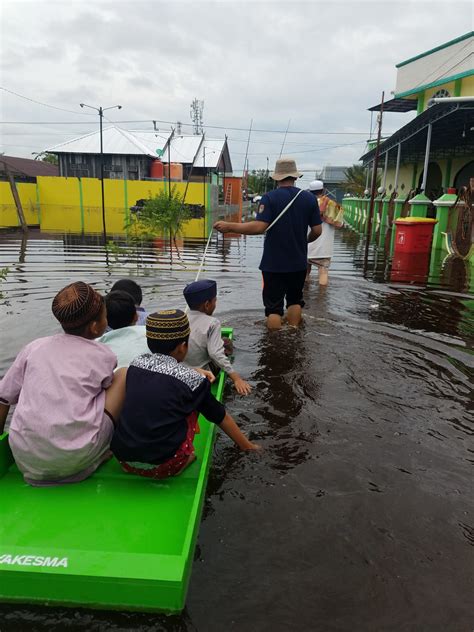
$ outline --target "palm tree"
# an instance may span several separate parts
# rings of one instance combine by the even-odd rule
[[[345,174],[346,179],[345,186],[347,192],[357,196],[362,197],[366,188],[367,176],[367,169],[361,165],[355,164],[354,165],[346,169]],[[379,172],[377,175],[377,189],[380,185],[381,177]],[[370,184],[371,173],[369,176],[369,188]]]

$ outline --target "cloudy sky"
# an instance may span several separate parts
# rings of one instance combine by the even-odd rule
[[[315,0],[303,2],[221,0],[214,2],[176,0],[170,1],[36,0],[32,2],[1,0],[0,85],[11,92],[1,91],[1,153],[27,157],[46,148],[97,129],[97,116],[89,115],[79,108],[80,101],[104,107],[120,103],[124,109],[110,111],[109,118],[127,129],[152,129],[152,120],[190,122],[189,107],[193,97],[204,100],[204,124],[222,129],[205,128],[209,138],[228,134],[234,171],[242,171],[250,120],[255,130],[250,137],[249,168],[265,167],[267,156],[271,166],[280,153],[286,127],[291,121],[283,154],[295,156],[299,167],[309,174],[326,164],[352,164],[362,154],[370,126],[368,107],[379,102],[383,89],[388,99],[395,86],[396,63],[467,32],[473,25],[473,2],[453,0],[439,2],[424,0],[406,2]],[[394,131],[412,115],[387,114],[384,124],[386,132]],[[11,91],[55,108],[42,105],[14,95]],[[169,123],[158,123],[161,130],[169,129]]]

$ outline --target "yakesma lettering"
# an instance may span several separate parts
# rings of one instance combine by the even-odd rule
[[[47,567],[54,567],[56,568],[61,567],[68,568],[68,557],[61,558],[44,556],[20,555],[13,555],[5,554],[0,556],[0,565],[36,566]]]

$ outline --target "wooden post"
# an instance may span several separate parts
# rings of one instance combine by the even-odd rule
[[[12,193],[15,203],[20,224],[23,232],[28,232],[28,228],[22,207],[15,181],[8,167],[7,163],[3,161],[5,171],[9,181]]]

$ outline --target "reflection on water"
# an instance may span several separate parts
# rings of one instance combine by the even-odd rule
[[[236,369],[253,384],[253,394],[241,399],[228,384],[225,396],[226,406],[252,438],[264,447],[263,455],[241,454],[222,436],[217,441],[186,610],[179,617],[1,605],[1,631],[46,630],[222,631],[353,630],[469,630],[474,616],[470,588],[474,579],[471,557],[474,538],[472,467],[474,463],[472,382],[474,373],[472,272],[465,261],[442,257],[430,263],[425,284],[390,282],[390,263],[383,254],[371,252],[368,277],[363,279],[363,243],[354,232],[338,231],[329,287],[320,289],[314,277],[305,292],[305,324],[301,330],[270,334],[264,329],[260,277],[257,270],[261,249],[261,238],[213,238],[203,276],[216,278],[219,289],[217,317],[235,327]],[[26,341],[58,330],[50,310],[52,295],[70,280],[87,280],[104,292],[121,276],[133,276],[143,285],[146,308],[183,307],[182,288],[196,276],[205,243],[186,239],[171,256],[168,243],[157,241],[137,246],[118,241],[106,256],[99,239],[32,234],[23,246],[19,234],[0,236],[0,267],[10,266],[0,307],[1,344],[0,375]]]

